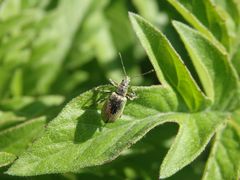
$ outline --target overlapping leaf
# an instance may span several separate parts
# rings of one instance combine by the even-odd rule
[[[10,127],[14,125],[18,124],[26,120],[26,118],[24,117],[17,116],[13,113],[11,112],[0,112],[0,131]]]
[[[42,131],[45,124],[45,118],[43,117],[41,118],[33,119],[24,123],[19,124],[19,125],[8,128],[5,129],[0,132],[0,140],[1,138],[0,145],[0,166],[4,166],[9,164],[13,162],[17,155],[18,155],[24,151]],[[13,115],[9,116],[5,115],[4,119],[0,119],[3,120],[11,120],[13,117]],[[15,116],[15,121],[11,121],[14,122],[19,121],[20,118],[19,118]]]
[[[172,4],[176,9],[185,19],[185,20],[195,28],[204,34],[222,51],[226,54],[226,51],[224,46],[218,41],[214,35],[214,32],[209,31],[206,25],[208,25],[208,23],[206,19],[206,14],[204,6],[205,6],[203,1],[195,1],[193,0],[194,5],[192,7],[192,3],[185,1],[184,0],[182,4],[178,1],[174,0],[168,0],[168,2]],[[193,9],[192,10],[192,11],[196,10],[196,17],[189,9]],[[190,8],[188,9],[186,8],[183,4],[186,4],[184,5]],[[205,21],[205,25],[200,21],[201,19],[204,23]],[[208,0],[207,0],[209,4],[210,3],[211,4]],[[214,18],[211,19],[214,21]],[[223,24],[224,28],[226,27]]]
[[[240,139],[240,128],[239,124],[234,120],[236,119],[230,119],[230,121],[227,125],[227,127],[223,127],[216,135],[214,142],[208,161],[204,174],[203,178],[204,180],[217,179],[221,180],[228,179],[236,179],[239,177],[240,161],[239,153],[240,149],[239,145]]]
[[[188,52],[192,59],[194,65],[197,71],[202,84],[204,89],[206,93],[214,102],[213,106],[218,109],[223,110],[227,109],[228,110],[236,108],[236,104],[239,102],[238,91],[239,86],[238,82],[238,78],[236,73],[232,66],[228,61],[227,57],[220,51],[209,41],[205,38],[199,33],[182,24],[183,23],[174,22],[174,25],[178,32],[186,47]]]
[[[197,111],[202,108],[206,107],[207,99],[200,90],[192,78],[189,71],[185,67],[180,57],[171,45],[165,36],[162,34],[152,26],[145,21],[139,17],[135,19],[132,18],[132,23],[138,36],[149,56],[150,60],[154,67],[156,71],[159,80],[162,84],[167,85],[171,85],[181,96],[184,100],[190,111]]]
[[[204,172],[203,179],[206,180],[214,178],[214,179],[218,179],[222,180],[227,179],[238,179],[240,175],[239,176],[240,165],[239,152],[240,150],[239,146],[240,136],[240,120],[239,115],[240,113],[239,109],[232,113],[232,116],[228,119],[228,123],[222,126],[221,128],[216,135],[210,155]]]

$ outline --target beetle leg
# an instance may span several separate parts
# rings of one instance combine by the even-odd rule
[[[110,93],[113,92],[107,89],[99,89],[102,87],[97,87],[94,89],[96,92],[106,93]]]
[[[98,90],[99,92],[106,93],[112,93],[112,91],[106,89],[104,90]]]
[[[110,83],[115,87],[118,87],[118,83],[115,81],[111,79],[109,79]]]
[[[129,91],[126,96],[129,100],[133,100],[137,98],[138,98],[137,94],[134,92],[132,88],[130,88]]]
[[[137,98],[138,98],[138,97],[135,92],[130,92],[132,93],[128,93],[126,96],[129,100],[133,100]]]
[[[105,98],[102,98],[96,101],[97,104],[100,104],[105,101],[108,97],[103,97]]]

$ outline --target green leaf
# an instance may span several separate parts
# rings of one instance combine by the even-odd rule
[[[202,57],[198,59],[198,63],[203,62],[209,65],[204,68],[212,73],[209,77],[217,83],[214,84],[218,87],[213,87],[213,92],[216,93],[222,92],[224,93],[216,97],[224,97],[225,102],[223,104],[219,103],[215,106],[221,109],[224,104],[224,108],[234,109],[239,101],[237,94],[237,89],[239,88],[238,81],[236,74],[231,65],[227,60],[226,56],[223,54],[213,45],[206,39],[198,33],[192,30],[186,28],[181,32],[184,32],[185,37],[189,38],[184,43],[189,46],[189,52],[193,53],[192,60],[197,60],[193,58],[195,58],[197,54]],[[191,127],[188,135],[188,130],[184,130],[181,137],[181,126],[175,142],[172,146],[168,154],[165,158],[161,167],[160,176],[162,178],[170,176],[197,157],[204,148],[206,144],[204,142],[208,143],[208,142],[215,132],[217,132],[222,123],[224,123],[229,115],[225,115],[220,112],[215,112],[215,115],[219,115],[221,117],[216,117],[212,119],[211,122],[215,119],[219,124],[207,130],[211,126],[208,122],[205,127],[199,124],[204,122],[200,119],[206,112],[202,111],[196,119],[189,114],[188,114],[190,119],[185,127]],[[159,59],[159,66],[161,67],[160,63],[164,64],[164,58],[169,60],[173,57],[164,57],[164,55],[168,50],[170,48],[161,48],[162,44],[165,42],[155,34],[160,34],[152,27],[143,20],[137,16],[133,15],[135,19],[133,25],[138,36],[149,55],[154,67],[155,60],[154,62],[152,59]],[[219,62],[216,66],[208,67],[212,61],[210,58],[216,58]],[[225,90],[233,98],[229,101],[224,94]],[[194,121],[194,119],[197,123],[198,124],[194,127],[189,123]],[[200,70],[199,75],[200,77],[205,74]],[[220,75],[224,74],[228,77],[217,77]],[[198,145],[193,143],[201,141],[204,141]],[[172,71],[168,76],[173,76],[174,74]],[[206,116],[202,119],[210,118],[210,116]],[[225,81],[223,83],[221,78],[225,78]],[[180,69],[181,66],[177,66],[176,69]],[[217,121],[221,119],[221,123]],[[188,144],[188,142],[192,142],[192,144]],[[210,59],[205,60],[204,58],[208,58]],[[223,90],[221,92],[220,86]],[[156,43],[157,40],[160,43]],[[165,66],[164,69],[168,69]],[[214,98],[214,104],[216,101]],[[195,50],[194,53],[191,51]],[[201,126],[203,128],[201,131]],[[197,150],[195,148],[198,146]],[[195,36],[191,35],[194,34]],[[226,86],[224,85],[229,84]],[[193,131],[194,133],[190,132]],[[178,146],[176,145],[181,144]]]
[[[133,3],[138,11],[138,12],[141,16],[145,18],[154,24],[160,24],[161,21],[164,21],[163,17],[161,17],[159,10],[159,8],[156,0],[147,0],[149,1],[141,0],[133,0]]]
[[[5,166],[12,163],[21,152],[25,150],[28,146],[36,137],[41,131],[42,130],[45,123],[45,118],[39,118],[31,120],[27,122],[21,123],[22,122],[27,119],[20,117],[19,117],[10,112],[1,112],[0,117],[1,120],[0,125],[0,140],[1,138],[0,147],[0,167]]]
[[[185,7],[179,1],[175,0],[168,0],[169,3],[183,16],[186,21],[199,31],[201,32],[213,43],[225,54],[227,54],[225,47],[214,37],[214,32],[209,31],[207,27],[202,23],[200,21],[192,12]],[[195,1],[195,6],[194,4],[193,8],[196,7],[196,14],[201,14],[204,12],[205,8],[202,7],[200,8],[200,3],[203,7],[204,5],[203,1]],[[206,14],[204,14],[202,18],[199,18],[203,21],[207,21],[206,16]],[[191,6],[191,2],[190,4],[189,1],[186,1],[187,5],[185,6]],[[198,9],[202,9],[200,10]]]
[[[240,9],[239,2],[236,1],[238,0],[214,0],[213,3],[214,1],[216,5],[220,5],[217,7],[224,9],[231,17],[237,26],[238,24],[239,26],[240,20],[239,22],[240,14]]]
[[[193,0],[182,0],[178,1],[174,0],[168,0],[169,3],[174,6],[177,11],[182,15],[187,22],[199,31],[206,35],[207,38],[213,43],[225,54],[227,54],[225,48],[226,48],[229,53],[230,59],[237,50],[237,47],[239,40],[238,36],[239,32],[239,13],[240,13],[239,9],[238,2],[231,0],[226,1],[224,0],[212,0],[214,1],[208,0],[203,1]],[[224,49],[223,45],[226,46]]]
[[[240,140],[240,124],[231,119],[228,123],[227,127],[223,127],[216,135],[214,143],[210,154],[209,157],[206,168],[204,173],[203,180],[220,179],[218,180],[233,179],[239,179],[240,175],[239,173],[240,167],[240,155],[239,157],[240,148],[239,144]]]
[[[16,116],[14,113],[10,112],[6,112],[0,111],[0,131],[9,127],[17,124],[22,122],[26,120],[24,117]]]
[[[0,16],[3,20],[0,26],[0,61],[3,66],[1,66],[0,91],[0,98],[22,95],[37,95],[48,94],[52,84],[60,72],[61,67],[74,39],[75,34],[82,22],[87,12],[94,2],[91,0],[76,1],[76,0],[70,2],[60,1],[57,3],[57,7],[48,12],[42,5],[40,5],[34,8],[23,8],[23,2],[19,3],[15,2],[17,11],[11,15],[7,15],[9,11],[14,12],[14,9],[7,9],[12,7],[5,0],[1,8]],[[16,78],[11,76],[15,73],[17,67],[21,72],[21,77],[17,79],[24,79],[16,82]],[[19,87],[19,91],[13,90],[17,85]],[[10,88],[13,91],[9,91]]]
[[[40,24],[40,30],[39,35],[34,42],[32,49],[32,56],[28,65],[23,74],[24,82],[24,89],[25,93],[30,94],[43,94],[48,92],[52,84],[57,77],[59,71],[63,63],[64,59],[68,52],[72,44],[73,39],[87,12],[93,4],[94,0],[84,0],[80,1],[74,0],[69,2],[67,1],[59,1],[58,7],[51,13],[46,15],[43,20],[48,22]],[[50,43],[54,44],[49,47],[45,45]],[[39,29],[33,29],[35,31]],[[30,73],[33,76],[29,76]]]
[[[239,86],[238,79],[237,75],[232,65],[224,54],[207,39],[198,32],[183,24],[177,21],[173,22],[174,26],[182,39],[195,67],[202,84],[205,92],[208,97],[212,99],[214,103],[212,108],[223,110],[227,109],[230,110],[234,109],[239,101],[238,90]]]
[[[13,154],[4,152],[0,152],[0,167],[6,166],[7,165],[13,162],[16,158],[17,157]]]
[[[43,115],[48,116],[46,115],[50,115],[54,112],[52,110],[60,106],[63,102],[65,100],[63,96],[57,95],[45,95],[47,96],[33,97],[27,96],[23,96],[20,98],[16,98],[6,99],[0,102],[0,107],[2,110],[9,111],[13,111],[17,114],[29,119],[30,118],[37,117]],[[7,118],[6,121],[10,121]]]
[[[160,178],[164,178],[168,177],[173,174],[180,169],[191,162],[203,151],[210,139],[219,128],[221,124],[223,124],[227,116],[225,113],[213,112],[205,112],[190,114],[184,116],[184,121],[180,124],[180,128],[177,136],[174,143],[164,159],[164,160],[161,166],[160,174]]]
[[[16,70],[13,76],[11,84],[11,92],[13,96],[13,97],[17,98],[15,97],[20,97],[22,94],[22,71],[23,70],[19,69],[17,70]]]
[[[35,119],[34,119],[21,124],[4,130],[0,132],[0,139],[4,139],[4,141],[0,141],[0,151],[3,152],[11,153],[17,155],[19,155],[22,151],[26,149],[31,142],[38,136],[43,129],[45,122],[45,118],[43,117]]]
[[[224,120],[226,115],[223,113],[210,112],[189,114],[180,112],[182,102],[178,100],[176,96],[169,87],[154,86],[150,87],[134,88],[139,97],[137,100],[130,102],[127,106],[123,117],[114,123],[104,125],[99,113],[95,108],[96,102],[104,94],[100,93],[103,89],[99,87],[98,89],[89,91],[72,100],[63,110],[56,119],[49,123],[48,127],[44,135],[31,146],[29,150],[21,155],[20,157],[8,171],[9,174],[23,176],[51,173],[78,172],[81,168],[105,163],[119,156],[120,152],[125,149],[145,135],[148,131],[158,125],[168,121],[179,123],[180,127],[178,139],[169,152],[162,168],[161,177],[169,176],[193,160],[203,149],[215,131]],[[180,158],[182,163],[174,167],[173,166]],[[189,149],[183,152],[183,148]]]
[[[127,7],[124,1],[113,1],[108,8],[107,8],[105,13],[107,17],[108,23],[109,23],[112,37],[112,41],[114,42],[116,50],[122,51],[126,48],[130,46],[134,41],[135,40],[133,31],[132,31],[130,22],[128,20],[128,12]],[[122,27],[125,30],[123,34],[122,31],[122,30],[118,27]]]
[[[235,55],[233,56],[232,61],[233,64],[235,68],[238,73],[239,77],[240,75],[240,51],[237,51]],[[240,47],[239,45],[238,50]]]
[[[181,95],[190,111],[196,111],[200,109],[205,108],[208,103],[207,98],[203,95],[198,86],[197,86],[190,73],[186,68],[183,62],[180,57],[163,34],[139,16],[133,14],[132,13],[130,17],[134,28],[142,44],[149,56],[151,62],[153,66],[156,71],[159,81],[164,85],[170,85]]]
[[[8,171],[8,173],[23,176],[49,173],[64,172],[78,172],[80,168],[102,164],[119,156],[120,152],[125,149],[138,140],[151,129],[157,125],[166,122],[167,120],[174,121],[179,116],[184,116],[180,113],[176,113],[170,112],[177,110],[179,105],[175,94],[169,88],[157,87],[136,88],[136,92],[141,98],[128,104],[125,115],[115,123],[105,125],[101,119],[99,112],[94,106],[96,102],[102,95],[101,88],[89,91],[72,100],[63,110],[56,119],[49,123],[48,127],[44,135],[32,145],[29,150],[20,157]],[[144,109],[141,114],[137,113],[139,108]],[[158,113],[158,109],[170,113]]]
[[[228,46],[230,58],[232,58],[232,57],[237,50],[238,52],[239,38],[239,14],[240,16],[239,2],[232,0],[227,1],[225,0],[217,0],[215,1],[209,1],[209,2],[215,11],[215,13],[209,12],[210,13],[214,14],[212,19],[213,23],[211,25],[212,27],[217,26],[214,24],[218,23],[219,25],[214,28],[218,31],[220,31],[216,29],[219,29],[218,26],[221,26],[221,30],[220,33],[222,37],[222,41],[221,39],[222,44],[226,45],[226,47]]]

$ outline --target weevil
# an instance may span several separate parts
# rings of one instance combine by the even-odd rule
[[[121,82],[119,84],[114,81],[110,79],[110,83],[114,86],[116,87],[116,91],[111,93],[111,94],[105,102],[102,108],[101,112],[101,116],[105,123],[110,123],[114,122],[121,117],[122,114],[128,99],[131,100],[133,100],[138,97],[137,96],[133,90],[130,94],[129,90],[130,82],[130,77],[128,76],[127,75],[120,52],[119,54],[120,58],[124,74],[125,74],[125,76]],[[143,74],[151,73],[150,72],[150,71],[146,73]],[[152,69],[151,72],[153,71]]]
[[[122,80],[120,84],[116,84],[115,81],[113,85],[117,88],[115,92],[113,92],[105,102],[102,108],[101,113],[102,119],[107,123],[116,121],[117,119],[121,117],[122,114],[127,101],[127,99],[132,100],[136,98],[137,97],[135,93],[128,93],[129,84],[130,82],[130,78],[127,76],[125,76],[123,80]],[[112,80],[111,82],[113,82]]]

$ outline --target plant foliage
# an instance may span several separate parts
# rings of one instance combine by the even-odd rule
[[[0,4],[0,159],[0,167],[7,175],[0,175],[4,178],[9,175],[26,176],[73,173],[77,177],[86,174],[86,178],[99,177],[145,178],[143,179],[177,177],[173,174],[183,172],[182,179],[201,177],[205,180],[212,179],[240,179],[240,83],[239,79],[240,11],[240,2],[236,0],[187,0],[148,1],[136,0],[129,2],[120,0],[112,1],[108,0],[34,1],[18,1],[2,0]],[[137,66],[146,53],[154,69],[158,85],[131,87],[139,97],[127,103],[122,117],[115,122],[105,124],[101,118],[102,99],[107,98],[106,89],[114,92],[115,88],[109,85],[98,86],[100,81],[105,83],[108,76],[119,81],[122,76],[122,71],[116,60],[119,51],[129,58],[125,64],[130,75],[140,73],[141,66]],[[201,171],[194,174],[184,172],[190,163],[194,166],[203,159],[205,166]],[[152,162],[157,163],[158,175],[145,167],[144,163]],[[159,125],[169,124],[162,135],[167,137],[168,144],[160,137]],[[171,134],[171,126],[178,125],[178,131]],[[161,5],[167,8],[164,14],[158,9]],[[136,83],[148,83],[140,78]],[[167,153],[162,153],[163,149],[170,146]],[[128,13],[129,9],[140,14]],[[171,18],[168,24],[166,17]],[[163,160],[159,159],[160,153]],[[171,136],[175,133],[176,137]]]

